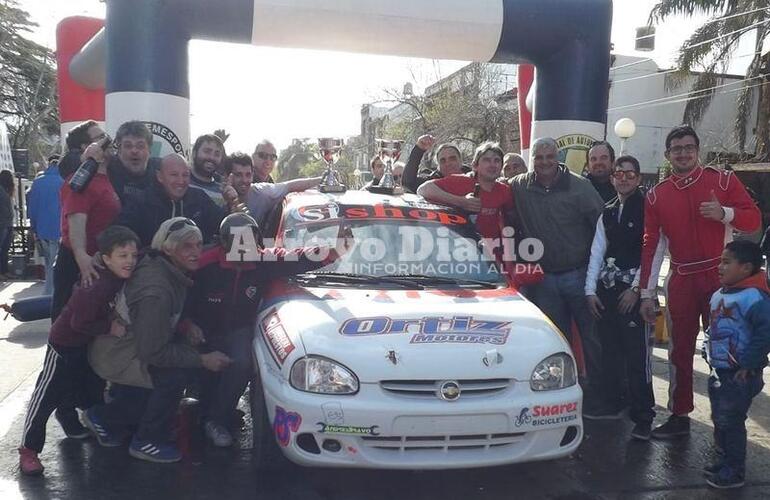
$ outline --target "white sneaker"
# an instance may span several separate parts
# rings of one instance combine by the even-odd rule
[[[216,447],[230,447],[233,443],[233,438],[229,431],[224,427],[212,421],[207,421],[204,425],[204,430],[206,435]]]

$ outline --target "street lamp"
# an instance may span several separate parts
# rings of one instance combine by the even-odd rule
[[[635,123],[632,119],[628,118],[621,118],[615,123],[614,127],[614,131],[617,136],[621,139],[621,149],[620,153],[622,156],[625,152],[626,141],[634,135],[636,131],[636,127]]]

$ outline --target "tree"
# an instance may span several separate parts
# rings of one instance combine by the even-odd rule
[[[385,97],[379,102],[396,103],[382,122],[382,133],[385,138],[401,139],[414,144],[419,136],[429,132],[442,142],[454,142],[467,154],[484,141],[492,140],[500,143],[504,150],[519,150],[518,112],[516,106],[514,84],[505,80],[502,66],[495,64],[472,63],[429,87],[424,97],[389,89],[383,90]]]
[[[306,138],[293,140],[291,145],[280,152],[277,164],[278,174],[278,179],[283,181],[301,177],[320,177],[326,168],[326,164],[321,158],[317,143],[313,140]],[[349,187],[355,187],[355,166],[354,155],[358,148],[355,138],[344,142],[339,159],[335,164],[335,169],[340,173],[340,181]]]
[[[651,11],[649,23],[659,22],[675,15],[691,16],[700,13],[715,16],[705,24],[698,28],[680,48],[677,63],[679,70],[670,80],[674,86],[682,84],[691,71],[702,68],[695,81],[691,95],[695,98],[688,101],[684,111],[683,122],[695,125],[699,123],[708,108],[720,82],[720,73],[725,73],[731,62],[742,36],[755,31],[754,48],[755,52],[746,72],[742,88],[739,94],[737,111],[734,122],[735,133],[741,151],[745,151],[754,98],[758,95],[759,109],[755,133],[757,140],[755,155],[758,159],[767,159],[770,145],[770,131],[768,123],[770,116],[770,57],[761,55],[763,44],[770,32],[770,3],[766,0],[660,0]]]
[[[30,150],[30,161],[36,160],[41,161],[58,145],[55,138],[59,133],[58,105],[56,91],[56,78],[53,53],[48,49],[24,37],[37,24],[31,21],[27,12],[19,8],[16,0],[4,0],[0,5],[0,118],[7,123],[12,148],[25,148]]]

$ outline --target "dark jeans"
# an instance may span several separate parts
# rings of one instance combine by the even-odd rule
[[[207,347],[209,351],[221,351],[230,357],[234,361],[224,370],[217,373],[206,370],[202,371],[201,409],[203,417],[225,427],[229,427],[239,400],[248,385],[253,369],[251,352],[253,336],[251,327],[245,327],[225,335],[208,337]]]
[[[714,426],[714,435],[717,446],[722,450],[721,464],[730,468],[731,472],[740,475],[744,475],[747,443],[745,422],[748,410],[754,397],[761,391],[764,385],[761,370],[748,376],[745,383],[734,380],[735,370],[728,370],[716,369],[719,380],[719,387],[714,386],[717,379],[713,376],[709,377],[708,388]]]
[[[111,392],[113,399],[110,403],[97,407],[93,410],[109,432],[118,435],[125,434],[138,425],[136,433],[137,438],[155,443],[164,443],[171,440],[172,427],[184,389],[193,374],[194,370],[185,368],[162,368],[150,366],[149,371],[152,379],[153,389],[114,384]]]
[[[10,226],[0,230],[0,274],[8,274],[9,270],[9,254],[13,236],[13,227]]]
[[[54,285],[52,301],[51,319],[52,323],[56,320],[64,307],[72,295],[73,288],[79,278],[79,270],[72,251],[64,245],[60,245],[54,266]]]
[[[596,382],[600,379],[602,371],[602,362],[601,345],[595,326],[595,321],[588,308],[584,289],[586,270],[585,266],[580,268],[562,273],[545,273],[543,281],[532,286],[530,294],[532,300],[556,325],[571,343],[572,341],[572,320],[577,325],[581,338],[587,374],[586,379],[581,382],[587,394],[596,394],[599,390]]]
[[[623,291],[630,287],[623,283],[617,283],[612,289],[606,289],[600,282],[597,287],[597,295],[605,308],[601,317],[597,322],[597,327],[602,344],[603,375],[599,385],[603,388],[603,401],[613,409],[622,409],[623,381],[627,378],[630,401],[630,417],[635,422],[652,423],[655,417],[650,355],[651,347],[648,328],[639,313],[639,300],[630,313],[623,314],[618,311],[618,300]]]

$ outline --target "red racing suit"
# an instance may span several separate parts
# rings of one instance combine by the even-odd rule
[[[692,375],[696,339],[700,329],[699,318],[707,328],[709,319],[709,299],[719,287],[717,268],[724,245],[732,239],[732,231],[752,232],[758,228],[761,220],[760,212],[737,177],[731,171],[699,166],[684,176],[672,175],[650,190],[645,203],[645,226],[641,265],[640,283],[642,298],[654,298],[661,266],[666,249],[670,252],[671,267],[666,287],[667,319],[670,333],[669,352],[670,371],[668,408],[676,415],[685,415],[693,410]],[[712,192],[725,210],[724,219],[719,222],[703,217],[699,211],[701,203],[712,200]]]

